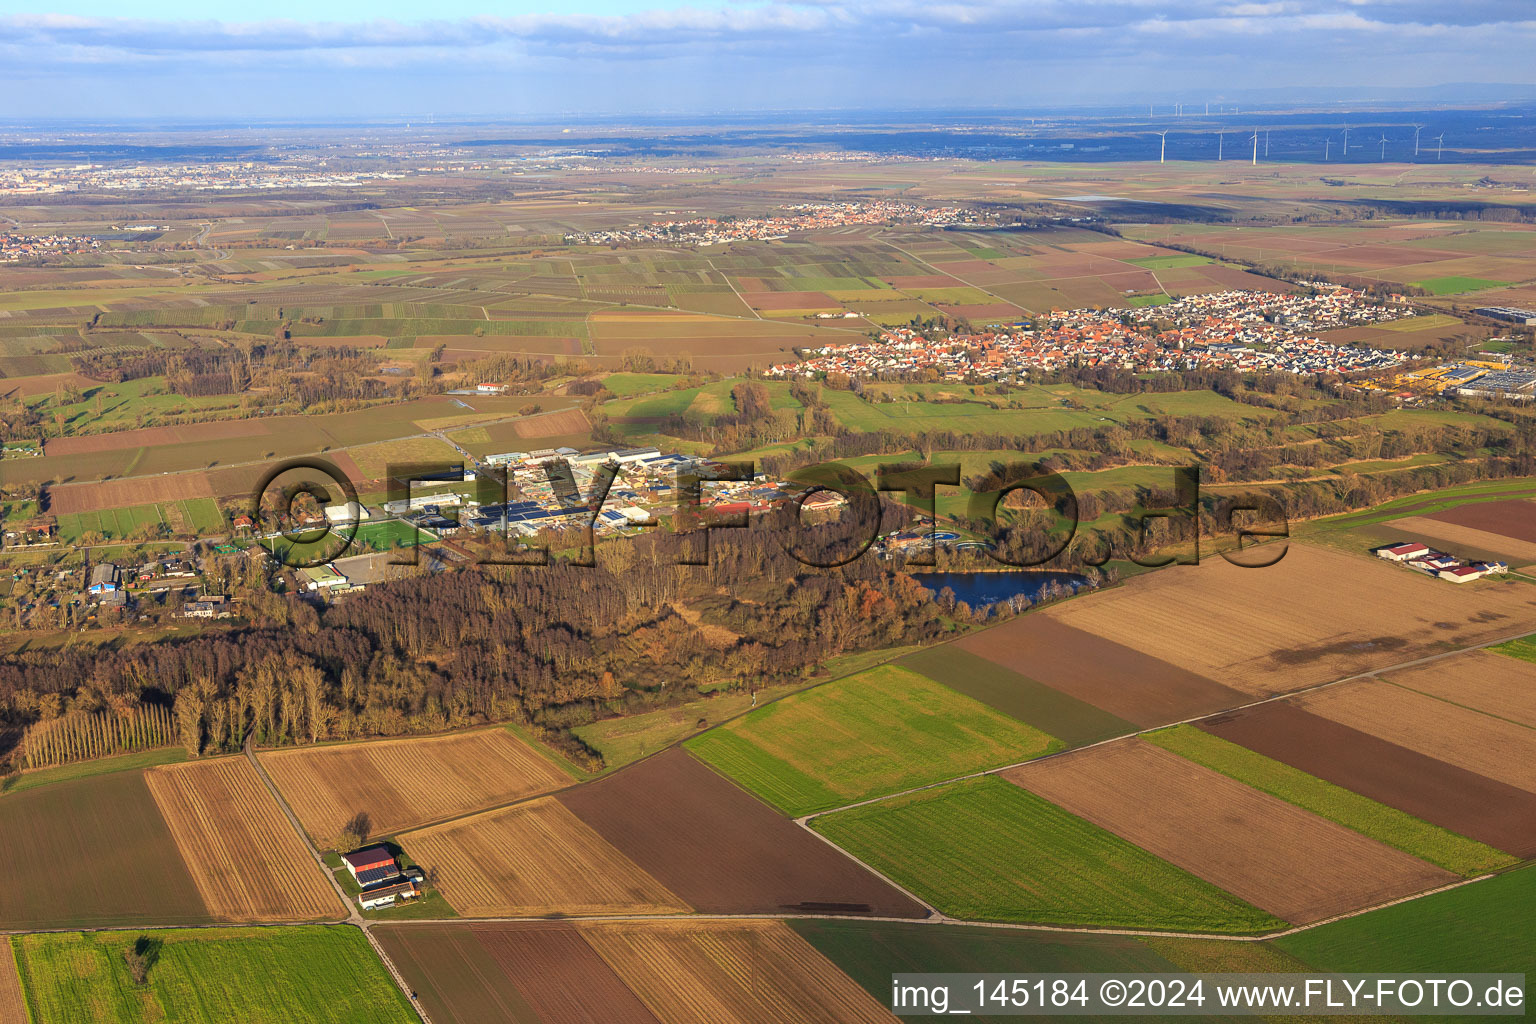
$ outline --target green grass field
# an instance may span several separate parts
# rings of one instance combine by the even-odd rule
[[[399,547],[409,547],[430,542],[431,538],[425,531],[421,531],[411,524],[398,520],[384,520],[375,522],[364,522],[359,524],[353,542],[351,553],[357,553],[359,549],[371,549],[384,551]]]
[[[87,533],[97,533],[108,539],[116,540],[129,538],[142,526],[164,522],[158,504],[146,504],[132,507],[81,513],[64,513],[57,517],[60,537],[76,543]]]
[[[1038,972],[1164,973],[1181,969],[1138,940],[1129,936],[1032,932],[981,927],[865,921],[804,919],[788,922],[797,933],[879,1000],[889,1002],[892,973],[1010,973],[1025,969]],[[942,1017],[903,1016],[902,1020],[938,1020]],[[1018,1018],[982,1017],[977,1020],[1012,1020]]]
[[[123,771],[137,770],[163,764],[176,763],[187,760],[186,749],[178,746],[139,751],[132,753],[23,772],[0,783],[0,794],[14,794],[41,786]]]
[[[1492,651],[1529,662],[1536,662],[1536,634],[1510,641],[1490,648]]]
[[[1536,918],[1536,867],[1526,867],[1500,876],[1275,940],[1277,947],[1324,970],[1347,972],[1517,972],[1536,975],[1536,944],[1530,940],[1530,922]]]
[[[685,743],[695,755],[789,815],[801,815],[1036,757],[1060,748],[1059,741],[912,671],[884,665],[778,701]]]
[[[193,531],[199,534],[215,534],[227,531],[228,524],[221,513],[216,501],[211,498],[184,499],[178,503],[184,520]]]
[[[1505,286],[1510,282],[1461,276],[1449,276],[1409,282],[1417,287],[1423,288],[1435,295],[1457,294]]]
[[[931,678],[1012,717],[1031,725],[1071,747],[1137,731],[1133,724],[952,644],[928,648],[903,658],[899,664]]]
[[[1169,863],[1001,778],[988,776],[812,819],[811,827],[950,915],[971,919],[1065,925],[1231,933],[1256,933],[1285,927],[1281,921]]]
[[[607,768],[617,767],[658,751],[707,727],[751,708],[751,695],[745,692],[733,692],[689,701],[674,707],[604,720],[573,728],[572,732],[583,742],[600,753]]]
[[[1206,265],[1213,261],[1209,258],[1204,256],[1189,254],[1174,254],[1131,259],[1124,262],[1150,270],[1161,270]]]
[[[13,940],[28,1006],[34,1020],[75,1024],[134,1024],[164,1021],[180,1024],[387,1024],[418,1019],[358,929],[338,926],[280,928],[28,935]],[[144,986],[136,985],[125,964],[122,953],[142,937],[161,944]]]
[[[1184,725],[1146,735],[1148,740],[1174,753],[1366,835],[1378,841],[1468,877],[1515,865],[1517,858],[1414,817],[1191,726]]]

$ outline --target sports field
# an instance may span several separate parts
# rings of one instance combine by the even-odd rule
[[[419,1020],[360,932],[354,928],[313,926],[286,928],[26,935],[13,940],[29,1006],[36,1022],[68,1022],[72,1024],[232,1024],[404,1024]],[[140,986],[130,977],[122,953],[143,939],[155,952],[145,985]]]
[[[801,815],[1039,756],[1061,747],[1052,737],[911,671],[886,664],[780,700],[685,743],[691,752],[789,815]]]
[[[811,819],[813,828],[948,914],[968,919],[1102,927],[1245,933],[1281,928],[1282,921],[1091,823],[1000,778],[988,776]]]

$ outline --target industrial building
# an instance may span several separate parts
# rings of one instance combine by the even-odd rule
[[[1478,315],[1507,322],[1528,326],[1536,325],[1536,311],[1514,307],[1486,307],[1474,309],[1474,313]]]

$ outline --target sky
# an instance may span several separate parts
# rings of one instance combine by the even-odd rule
[[[767,110],[1036,109],[1121,103],[1133,106],[1296,96],[1347,100],[1464,83],[1536,85],[1536,3],[1531,0],[1186,0],[1176,5],[1148,0],[576,0],[487,4],[470,0],[274,1],[239,6],[168,0],[59,2],[45,11],[26,1],[0,0],[0,118],[247,117],[317,118],[458,115],[515,119],[586,115],[714,115]]]

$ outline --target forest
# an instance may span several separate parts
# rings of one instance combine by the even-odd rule
[[[247,736],[268,745],[428,732],[487,721],[519,721],[582,761],[597,762],[566,729],[595,718],[695,696],[702,685],[752,688],[797,678],[835,654],[932,640],[947,628],[942,610],[913,579],[864,558],[834,570],[809,569],[789,557],[760,523],[748,531],[715,531],[709,567],[679,565],[676,534],[615,545],[590,569],[559,560],[542,567],[488,566],[382,583],[346,601],[320,608],[293,594],[255,602],[251,624],[127,647],[23,651],[0,659],[0,715],[11,727],[115,709],[124,716],[141,705],[172,709],[178,738],[192,754],[237,749]]]

